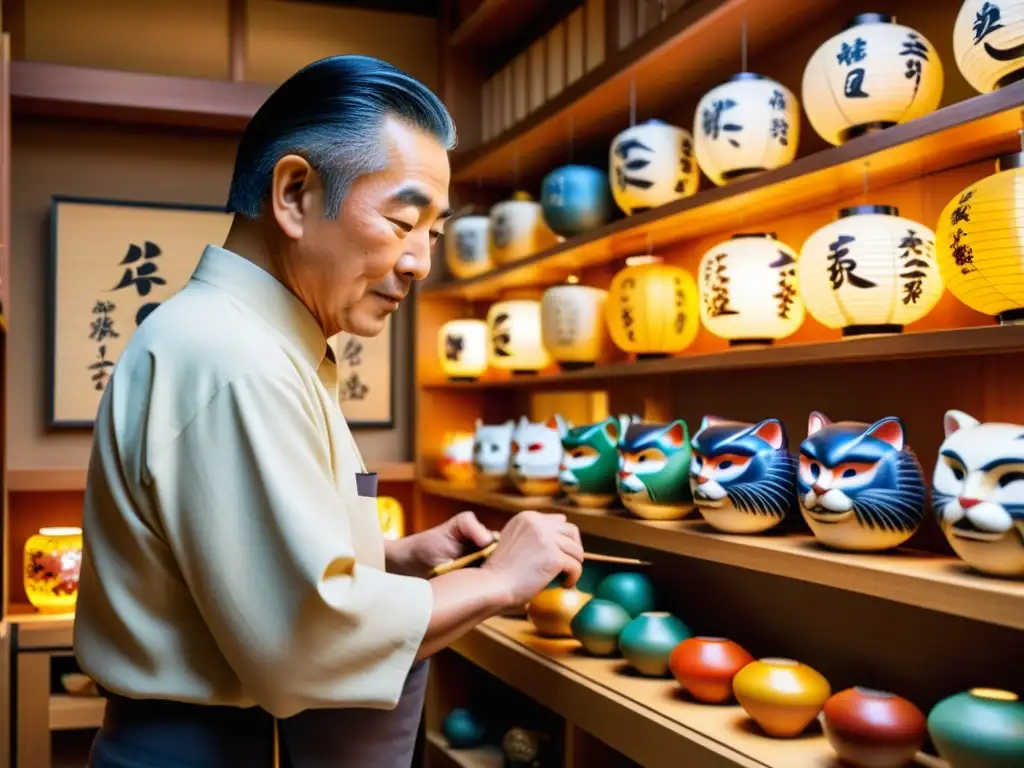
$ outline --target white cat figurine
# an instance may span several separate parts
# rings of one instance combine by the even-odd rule
[[[569,429],[561,416],[556,414],[544,422],[531,423],[525,416],[521,417],[512,435],[510,476],[518,490],[526,496],[553,496],[560,491],[559,475],[563,456],[562,439]]]
[[[475,430],[473,446],[473,461],[477,489],[489,492],[497,492],[502,490],[508,481],[512,436],[515,424],[511,419],[501,424],[486,425],[478,418],[475,423]]]

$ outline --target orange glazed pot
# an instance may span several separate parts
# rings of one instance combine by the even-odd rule
[[[679,644],[670,655],[669,664],[672,674],[682,687],[699,701],[706,703],[725,703],[733,697],[732,682],[736,674],[754,659],[748,652],[735,642],[723,638],[711,637],[694,637]]]
[[[829,683],[821,674],[809,666],[790,659],[774,658],[764,658],[749,664],[737,673],[733,681],[734,694],[738,702],[752,719],[770,736],[785,738],[794,737],[802,733],[821,711],[831,692]]]
[[[891,693],[858,687],[854,687],[837,693],[826,702],[823,709],[823,728],[826,738],[841,760],[857,768],[903,768],[923,746],[927,725],[925,715],[911,702]]]

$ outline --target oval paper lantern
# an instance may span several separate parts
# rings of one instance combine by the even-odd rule
[[[608,186],[608,177],[604,171],[586,165],[567,165],[556,169],[547,175],[542,183],[541,203],[545,221],[552,231],[564,237],[571,237],[600,227],[610,218],[612,204]]]
[[[534,373],[547,367],[551,361],[548,353],[543,344],[541,328],[541,306],[539,301],[524,299],[497,302],[490,307],[487,318],[490,336],[489,365],[499,370],[510,370],[516,373]]]
[[[634,353],[640,358],[663,357],[683,350],[694,341],[699,327],[699,315],[696,284],[690,273],[681,267],[665,264],[659,256],[627,258],[627,266],[615,275],[611,283],[606,310],[608,324],[613,343],[625,352]]]
[[[899,216],[896,207],[868,205],[840,210],[838,219],[812,234],[801,249],[797,272],[801,295],[808,313],[825,326],[843,330],[843,336],[901,332],[904,326],[927,316],[943,293],[943,283],[934,256],[935,234],[922,224]]]
[[[442,371],[453,381],[474,381],[487,370],[487,325],[483,320],[461,319],[447,322],[440,328],[438,336],[438,353]]]
[[[1024,0],[966,0],[961,7],[953,28],[953,49],[957,65],[966,80],[981,93],[990,92],[1020,79],[1024,74]]]
[[[531,199],[528,193],[520,191],[513,194],[512,199],[501,202],[492,207],[490,214],[491,255],[496,264],[500,265],[517,261],[549,248],[558,242],[558,238],[545,222],[541,205]]]
[[[447,225],[444,237],[446,262],[449,270],[456,279],[464,279],[480,275],[494,267],[490,254],[490,219],[486,216],[463,216],[452,221]]]
[[[82,557],[82,529],[77,527],[46,527],[28,538],[23,548],[23,586],[29,602],[40,612],[49,613],[72,612],[76,605]]]
[[[799,137],[800,122],[799,105],[794,95],[782,84],[761,75],[743,72],[708,92],[699,103],[695,115],[694,133],[697,160],[700,168],[718,186],[749,174],[776,168],[791,163],[796,154]]]
[[[697,193],[699,185],[699,170],[695,159],[692,135],[685,129],[656,120],[652,120],[624,130],[614,138],[609,151],[610,182],[613,197],[617,206],[629,216]]]
[[[385,496],[377,498],[378,519],[384,538],[392,540],[402,538],[405,534],[405,528],[404,511],[400,502],[392,497]]]
[[[798,293],[796,273],[797,254],[793,249],[775,239],[775,234],[740,234],[712,248],[703,256],[698,272],[701,321],[710,332],[729,341],[730,345],[749,344],[770,344],[795,332],[804,321],[804,308]]]
[[[937,232],[938,262],[942,277],[949,290],[963,303],[980,312],[997,317],[1002,324],[1024,322],[1024,198],[1024,154],[1015,154],[1000,159],[997,164],[997,172],[969,186],[954,197],[940,215]]]
[[[822,44],[807,62],[802,81],[802,101],[811,125],[820,136],[833,145],[839,145],[854,137],[915,119],[936,110],[941,99],[944,81],[943,66],[935,49],[924,36],[912,29],[895,23],[894,17],[876,13],[865,13],[854,18],[843,31]]]
[[[605,308],[608,292],[599,288],[574,284],[551,287],[542,295],[541,308],[542,341],[549,354],[565,369],[569,370],[590,367],[601,357],[608,339],[607,327],[605,321]]]

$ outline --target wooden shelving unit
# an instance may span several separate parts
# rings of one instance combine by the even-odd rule
[[[485,746],[467,749],[454,749],[449,746],[446,740],[439,732],[427,731],[427,741],[431,749],[442,755],[450,765],[458,766],[458,768],[504,768],[504,757],[500,750],[492,746]]]
[[[102,724],[106,703],[105,699],[101,697],[74,696],[63,694],[50,695],[49,706],[49,727],[51,731],[72,730],[99,728]]]

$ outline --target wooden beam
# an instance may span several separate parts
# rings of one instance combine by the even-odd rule
[[[230,78],[233,82],[241,82],[245,80],[245,69],[247,22],[247,0],[229,0],[229,44]]]

